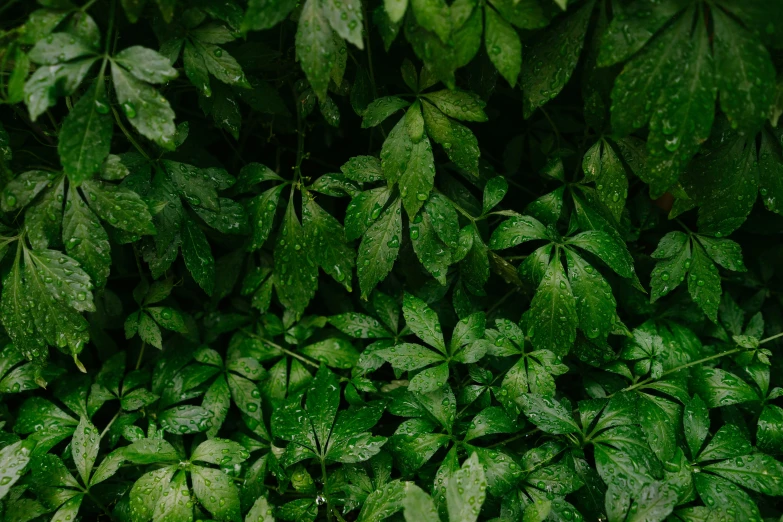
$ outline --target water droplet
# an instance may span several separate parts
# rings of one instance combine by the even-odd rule
[[[133,103],[132,103],[128,101],[122,104],[122,109],[127,118],[131,119],[135,118],[137,114],[136,109]]]

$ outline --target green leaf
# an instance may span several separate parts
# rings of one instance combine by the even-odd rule
[[[50,295],[59,301],[66,301],[67,305],[78,311],[94,311],[95,307],[93,302],[92,287],[88,274],[81,269],[76,261],[55,250],[44,250],[40,251],[25,251],[26,268],[31,268],[30,263],[34,265],[37,271],[35,281],[42,281]]]
[[[750,386],[735,375],[724,370],[716,368],[696,367],[694,374],[695,378],[691,382],[695,392],[701,397],[710,408],[750,401],[757,400],[757,396]]]
[[[405,496],[402,502],[406,522],[439,522],[438,514],[435,505],[430,496],[412,482],[407,482],[405,485]]]
[[[715,55],[717,71],[717,85],[720,91],[720,106],[731,123],[732,127],[749,134],[758,130],[767,116],[768,110],[774,98],[775,71],[767,51],[754,36],[721,10],[712,13],[715,33]]]
[[[674,289],[684,280],[686,273],[690,266],[691,250],[689,238],[684,233],[674,232],[664,236],[653,255],[654,259],[669,258],[657,263],[651,277],[651,302],[663,297]]]
[[[425,123],[428,135],[436,142],[442,145],[450,160],[460,167],[477,176],[480,153],[476,137],[468,128],[448,118],[438,109],[428,102],[422,104]]]
[[[18,175],[17,177],[6,184],[3,191],[3,196],[0,200],[0,209],[4,212],[10,212],[24,207],[34,200],[37,195],[53,182],[56,176],[54,172],[36,171],[28,171]]]
[[[658,104],[664,85],[668,85],[669,76],[678,71],[679,59],[683,48],[689,43],[694,11],[689,11],[676,17],[667,27],[653,38],[650,43],[628,61],[614,83],[611,94],[611,122],[614,135],[625,136],[646,124]],[[669,100],[661,100],[662,105]]]
[[[415,370],[436,362],[443,361],[445,357],[420,345],[409,343],[404,343],[392,347],[375,352],[374,354],[388,362],[394,367],[405,371]]]
[[[594,4],[594,1],[587,1],[582,7],[556,22],[546,29],[542,33],[525,51],[525,59],[523,63],[521,85],[523,93],[524,117],[529,118],[536,109],[558,95],[568,81],[576,66],[584,44],[586,30]]]
[[[756,438],[758,447],[763,451],[774,453],[779,453],[783,451],[783,409],[775,405],[766,405],[759,416]]]
[[[726,139],[717,149],[694,160],[683,180],[683,186],[690,196],[699,206],[698,226],[700,232],[716,236],[727,235],[736,229],[745,221],[755,202],[758,188],[758,174],[755,139],[734,136],[733,139]],[[732,168],[727,168],[727,162],[731,162]],[[721,175],[716,177],[715,173],[720,171]]]
[[[434,104],[441,111],[448,116],[463,121],[467,121],[482,122],[487,121],[487,117],[483,110],[486,104],[483,100],[473,93],[463,91],[441,90],[424,94],[423,97]]]
[[[112,118],[108,113],[108,106],[98,88],[94,87],[87,91],[78,101],[63,122],[58,145],[58,151],[64,172],[68,177],[70,182],[76,186],[93,177],[109,153],[112,134],[113,122]]]
[[[667,400],[650,394],[638,393],[637,408],[641,426],[650,447],[662,462],[670,462],[673,458],[677,447],[675,427],[681,416],[679,405]]]
[[[74,93],[97,58],[89,57],[74,62],[40,67],[32,74],[25,84],[24,91],[25,98],[31,120],[35,120],[50,107],[56,104],[59,95],[69,95]]]
[[[248,522],[252,521],[259,522],[274,522],[273,510],[269,503],[265,497],[258,497],[247,514],[246,519]]]
[[[191,478],[195,495],[204,507],[216,518],[220,520],[226,520],[237,521],[241,520],[239,497],[237,489],[229,476],[220,470],[198,466],[192,466],[191,471]]]
[[[306,0],[299,18],[299,23],[296,35],[296,54],[303,70],[314,91],[320,100],[325,99],[331,71],[334,65],[338,51],[332,35],[333,31],[326,15],[322,12],[320,3],[316,0]]]
[[[160,329],[156,323],[148,314],[141,312],[138,316],[138,325],[135,330],[131,330],[133,335],[138,331],[139,336],[143,342],[150,344],[158,349],[162,349],[162,338]],[[128,323],[126,323],[126,338],[128,335]]]
[[[483,198],[482,213],[486,214],[502,200],[508,189],[508,185],[504,177],[498,176],[487,181],[484,189]]]
[[[704,466],[704,470],[709,471],[751,490],[768,495],[775,496],[783,496],[783,465],[773,458],[763,454],[741,456]]]
[[[656,481],[649,484],[642,488],[637,497],[630,506],[629,515],[625,520],[628,522],[639,522],[657,520],[665,520],[677,505],[679,492],[677,488],[665,482],[660,482]],[[609,491],[607,494],[607,500],[611,499]]]
[[[704,449],[699,455],[697,461],[701,462],[706,461],[731,458],[748,454],[751,450],[750,444],[745,436],[735,425],[728,424],[721,427]]]
[[[448,381],[449,375],[449,365],[444,363],[424,370],[420,372],[411,379],[408,387],[409,391],[416,393],[428,393],[440,388]]]
[[[619,275],[625,278],[636,279],[635,271],[632,257],[623,241],[608,233],[597,230],[590,230],[578,234],[569,239],[568,243],[576,246],[596,256]]]
[[[384,520],[392,516],[404,507],[407,489],[411,483],[405,483],[395,480],[385,485],[381,488],[371,492],[367,497],[358,516],[357,522],[370,522],[376,520]]]
[[[354,250],[346,243],[344,229],[337,220],[324,210],[310,198],[305,198],[302,208],[303,226],[308,245],[311,250],[313,260],[328,274],[336,281],[341,284],[349,291],[351,290],[352,274],[354,266]]]
[[[452,261],[451,251],[439,238],[429,213],[426,209],[421,210],[410,226],[410,234],[411,242],[418,258],[424,267],[441,285],[445,285],[448,268]]]
[[[77,494],[69,499],[64,503],[59,508],[52,518],[52,522],[67,522],[75,518],[78,512],[85,494]]]
[[[171,65],[168,59],[152,49],[140,46],[133,46],[124,49],[118,53],[113,57],[113,61],[124,67],[137,79],[147,83],[160,84],[166,83],[178,77],[177,71]]]
[[[608,484],[613,484],[630,491],[632,496],[639,496],[644,487],[654,482],[654,475],[660,475],[660,465],[654,454],[650,449],[641,431],[635,426],[617,426],[596,437],[594,447],[597,470],[603,480]]]
[[[522,46],[519,36],[516,31],[503,17],[490,7],[486,7],[484,11],[485,17],[485,41],[486,51],[490,59],[501,75],[513,88],[516,84],[522,65]]]
[[[39,64],[48,65],[53,65],[62,62],[66,62],[90,54],[94,54],[95,50],[88,43],[69,34],[64,32],[57,32],[44,39],[38,41],[34,47],[29,51],[29,56],[32,61]]]
[[[32,443],[21,440],[6,446],[0,450],[0,499],[4,498],[8,493],[11,488],[24,474],[24,470],[29,462],[32,448]]]
[[[358,361],[359,357],[359,353],[350,342],[339,338],[332,338],[308,345],[302,349],[302,353],[331,367],[337,368],[348,369],[352,368]]]
[[[134,234],[152,234],[156,232],[152,222],[152,217],[146,204],[137,193],[121,185],[114,185],[98,181],[86,180],[81,183],[81,188],[86,197],[85,199],[94,212],[102,219],[110,223],[111,225]]]
[[[446,502],[450,520],[469,522],[475,522],[478,518],[481,507],[486,497],[485,491],[487,484],[485,475],[477,454],[473,453],[462,465],[460,469],[450,476],[446,485]]]
[[[696,237],[703,247],[709,257],[714,261],[725,268],[733,271],[742,272],[747,270],[744,265],[741,248],[739,244],[729,239],[721,239],[706,237],[708,236],[697,235]]]
[[[324,11],[324,15],[328,20],[332,28],[340,37],[350,42],[360,49],[363,49],[362,28],[363,30],[363,17],[361,9],[354,9],[352,4],[346,4],[337,0],[327,0],[321,4]]]
[[[692,37],[681,47],[680,54],[673,59],[680,64],[688,64],[681,70],[685,73],[674,81],[669,82],[662,88],[660,107],[652,113],[647,148],[649,152],[643,179],[651,184],[651,196],[656,197],[664,193],[676,180],[690,160],[710,134],[713,121],[715,100],[717,89],[709,38],[704,23],[698,20]],[[693,20],[693,12],[689,9],[684,16],[683,21]]]
[[[164,492],[159,498],[159,502],[154,504],[153,520],[170,521],[189,519],[192,515],[192,501],[189,499],[191,494],[187,486],[185,471],[178,471],[168,484],[168,488]]]
[[[159,415],[158,420],[161,428],[171,433],[185,434],[194,433],[198,433],[206,430],[213,415],[212,413],[201,407],[197,406],[178,406],[164,411]]]
[[[88,484],[93,467],[98,454],[100,442],[100,438],[97,430],[88,419],[82,418],[74,433],[71,446],[74,463],[84,484]]]
[[[254,197],[247,204],[252,232],[252,240],[251,244],[248,248],[251,250],[257,250],[263,246],[272,230],[273,222],[276,213],[278,201],[284,185],[277,185]]]
[[[651,6],[640,4],[617,4],[614,9],[615,15],[602,37],[598,65],[604,67],[626,60],[643,47],[653,36],[660,29],[679,11],[688,3],[681,0],[667,0]]]
[[[523,394],[516,399],[526,417],[544,432],[555,434],[562,434],[575,433],[580,431],[569,412],[558,402],[554,399],[530,394]]]
[[[383,175],[380,160],[372,156],[356,156],[351,158],[340,168],[343,174],[349,179],[360,182],[368,182],[379,181],[383,179]]]
[[[321,365],[308,391],[305,408],[312,422],[312,428],[318,440],[322,446],[326,444],[338,409],[340,398],[340,389],[335,375],[324,366]]]
[[[446,44],[451,36],[452,27],[449,7],[444,0],[410,0],[412,11],[415,18],[419,25],[425,29],[434,33]]]
[[[688,288],[693,301],[700,306],[705,313],[713,322],[717,323],[717,314],[722,290],[721,289],[720,277],[716,268],[700,245],[694,244],[692,253],[690,270],[688,280]]]
[[[400,194],[406,211],[409,217],[415,216],[429,196],[434,184],[435,169],[432,149],[428,138],[424,137],[421,141],[412,145],[407,161],[407,166],[400,176],[398,181],[400,188]]]
[[[308,243],[306,234],[297,217],[293,205],[289,203],[279,234],[275,250],[275,286],[278,297],[283,305],[299,314],[303,313],[307,305],[314,295],[317,288],[317,267],[312,257],[311,247]]]
[[[165,149],[174,149],[174,136],[176,129],[174,123],[175,114],[165,97],[160,94],[151,86],[137,79],[126,70],[114,64],[111,72],[116,95],[125,115],[132,126],[141,134]]]
[[[701,499],[709,509],[709,517],[732,517],[736,520],[755,522],[761,522],[762,520],[757,507],[753,501],[745,492],[738,488],[732,487],[732,483],[716,476],[705,473],[694,474],[694,483]]]
[[[620,222],[621,217],[627,196],[628,182],[624,168],[619,157],[609,142],[605,140],[598,140],[585,154],[582,164],[585,175],[585,182],[595,182],[598,198],[611,212],[616,221]]]
[[[329,317],[329,323],[334,326],[342,332],[353,337],[366,339],[371,338],[373,339],[391,337],[390,332],[377,320],[370,316],[358,313],[345,313]]]
[[[150,519],[155,511],[163,508],[164,502],[169,502],[168,498],[163,497],[163,493],[166,492],[168,497],[172,495],[169,489],[172,477],[177,470],[177,466],[168,466],[144,474],[136,482],[130,492],[130,502],[131,510],[139,516],[146,520]],[[182,484],[184,484],[184,473],[180,472]],[[175,496],[179,490],[175,490]]]
[[[203,41],[195,40],[191,40],[186,43],[185,50],[192,46],[195,54],[200,56],[207,71],[220,81],[228,85],[249,89],[251,86],[246,78],[241,66],[230,54],[220,47]]]
[[[228,198],[219,198],[220,210],[214,211],[199,207],[194,207],[195,213],[211,227],[225,234],[232,234],[241,235],[246,233],[248,228],[248,217],[243,206]]]
[[[296,1],[288,0],[272,4],[262,0],[249,0],[247,9],[241,24],[241,30],[244,34],[250,30],[260,31],[271,28],[281,22],[296,5]]]
[[[422,138],[424,134],[424,122],[421,111],[421,102],[417,99],[406,112],[404,117],[406,129],[410,138],[414,143],[418,143]]]
[[[179,311],[169,307],[148,307],[144,310],[150,314],[155,321],[161,326],[169,330],[185,334],[188,330],[183,317]]]
[[[369,227],[360,244],[356,263],[358,276],[362,297],[366,299],[378,283],[388,275],[399,253],[400,241],[402,235],[401,204],[400,199],[395,199],[380,215],[379,219]]]
[[[551,261],[542,281],[539,285],[530,307],[532,318],[529,324],[529,333],[533,346],[537,349],[549,350],[556,354],[563,355],[568,352],[576,337],[576,328],[578,321],[574,296],[558,255],[554,256]]]
[[[24,225],[31,246],[35,249],[41,250],[53,245],[59,244],[59,238],[61,233],[65,178],[63,176],[53,188],[45,191],[37,198],[36,202],[29,206],[25,213],[25,221]]]
[[[709,419],[707,407],[698,395],[694,395],[690,402],[685,405],[683,416],[683,426],[686,440],[691,452],[691,456],[696,456],[699,452],[709,432]]]
[[[215,264],[210,247],[205,235],[196,222],[189,218],[183,220],[182,235],[182,252],[185,263],[192,277],[205,292],[211,296],[214,285],[215,275]]]
[[[583,259],[570,249],[565,248],[568,270],[568,279],[575,297],[576,311],[579,321],[579,326],[588,338],[592,339],[609,334],[615,319],[616,302],[608,283],[601,274]]]
[[[369,128],[377,126],[394,113],[410,105],[407,101],[395,96],[386,96],[373,101],[368,105],[363,114],[362,128]]]
[[[521,216],[511,218],[502,222],[494,231],[490,240],[490,247],[494,250],[500,250],[516,246],[525,242],[533,240],[549,240],[546,228],[543,224],[534,218],[527,216]]]
[[[436,313],[422,300],[406,292],[403,301],[403,314],[406,320],[408,327],[422,340],[445,354],[446,350],[438,317]]]
[[[515,431],[514,426],[511,420],[501,407],[490,407],[483,410],[473,418],[468,430],[465,435],[465,441],[469,441],[476,438],[491,434],[506,433],[512,433]]]

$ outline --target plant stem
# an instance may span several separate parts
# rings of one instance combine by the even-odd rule
[[[143,150],[139,144],[133,137],[124,125],[121,120],[115,108],[111,107],[112,112],[115,118],[116,122],[123,133],[128,140],[145,159],[150,160],[150,156]]]
[[[539,430],[539,428],[535,428],[530,431],[519,433],[509,438],[499,442],[493,444],[486,447],[489,449],[499,446],[504,445],[511,442],[531,435]]]
[[[145,352],[146,342],[143,341],[137,361],[135,369],[138,370],[140,369],[143,358],[144,352]]]
[[[101,433],[100,435],[100,439],[102,439],[109,430],[122,411],[122,409],[120,409],[109,422],[105,428]]]
[[[244,328],[241,331],[247,335],[267,344],[280,350],[286,354],[299,360],[315,368],[320,368],[320,365],[306,358],[300,354],[298,354],[274,342],[256,334]]]
[[[759,341],[759,344],[763,344],[779,338],[783,337],[783,332],[777,334]]]
[[[643,386],[653,381],[657,381],[670,374],[675,373],[683,369],[698,365],[715,359],[741,352],[747,350],[743,348],[738,348],[710,356],[673,368],[662,373],[658,379],[654,379],[651,377],[623,389],[623,392],[629,391]],[[613,394],[608,397],[611,397]]]
[[[327,520],[332,520],[332,505],[330,499],[329,489],[328,484],[328,475],[326,469],[325,459],[322,456],[320,460],[321,464],[322,477],[323,485],[323,491],[327,506]]]

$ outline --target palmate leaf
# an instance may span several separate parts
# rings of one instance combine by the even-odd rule
[[[720,279],[713,261],[731,270],[745,271],[744,265],[740,262],[741,256],[738,245],[730,240],[698,235],[689,236],[684,233],[675,231],[664,236],[652,256],[662,260],[657,263],[651,278],[651,303],[673,290],[688,277],[688,289],[692,298],[712,321],[717,321],[717,314],[722,292]]]

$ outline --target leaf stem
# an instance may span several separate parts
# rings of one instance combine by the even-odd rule
[[[115,108],[111,107],[112,112],[119,127],[127,139],[146,160],[151,160],[150,156],[143,150],[139,144],[133,137],[124,125],[121,120]]]
[[[528,436],[533,434],[541,429],[537,427],[526,432],[522,432],[502,441],[500,441],[491,445],[487,446],[488,449],[507,444],[514,441]]]
[[[323,488],[324,497],[326,501],[327,507],[327,520],[332,520],[332,504],[330,498],[328,483],[328,475],[326,469],[325,458],[321,457],[320,461],[322,474]]]
[[[690,235],[694,233],[678,218],[675,218],[676,223],[678,223],[681,227],[685,229],[685,231]]]
[[[651,377],[623,389],[622,392],[630,391],[642,387],[651,382],[659,380],[668,375],[690,367],[698,365],[708,361],[720,358],[728,355],[732,355],[747,350],[744,348],[738,348],[710,356],[694,361],[682,365],[663,372],[659,378],[655,379]],[[613,394],[607,397],[613,396]]]
[[[122,411],[121,407],[100,434],[100,439],[102,439],[106,434],[109,430]]]
[[[320,368],[320,365],[310,360],[303,356],[285,348],[282,346],[274,342],[256,334],[250,331],[245,328],[240,330],[247,335],[280,350],[286,354],[295,358],[315,368]]]
[[[759,341],[759,344],[763,344],[779,338],[783,337],[783,332],[777,334]]]
[[[146,346],[146,342],[144,341],[143,341],[137,361],[135,369],[138,370],[140,369],[144,354]]]

